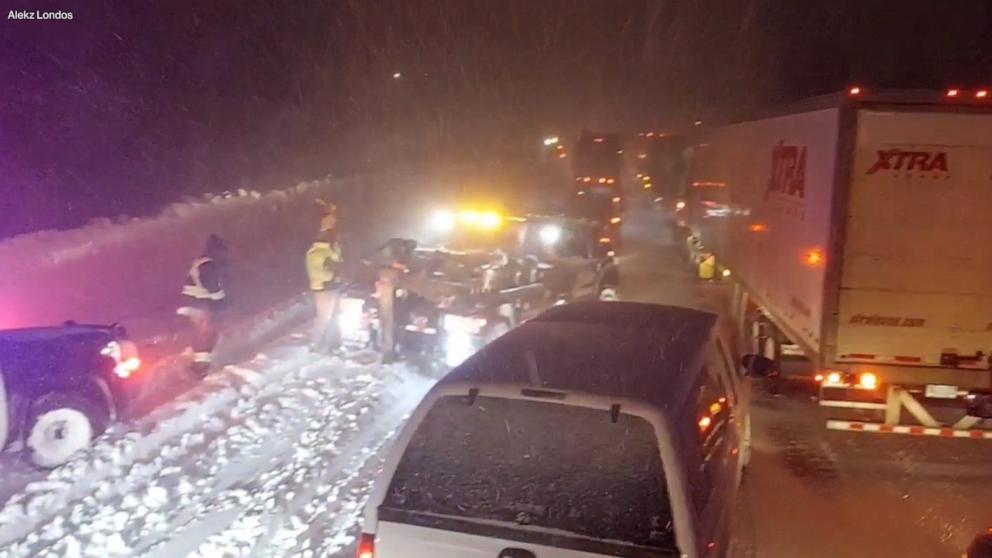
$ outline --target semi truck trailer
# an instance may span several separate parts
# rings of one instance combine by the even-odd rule
[[[801,353],[810,363],[809,372],[822,381],[821,405],[885,411],[887,423],[897,422],[901,400],[917,415],[904,393],[923,403],[944,401],[951,406],[988,401],[992,380],[992,215],[992,106],[987,93],[956,90],[945,92],[868,91],[857,89],[806,101],[757,119],[704,130],[695,138],[684,218],[694,244],[714,259],[733,286],[733,309],[742,338],[758,353],[779,362],[791,353]]]

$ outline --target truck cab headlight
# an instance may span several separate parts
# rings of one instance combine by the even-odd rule
[[[542,244],[549,246],[555,244],[560,240],[562,231],[560,227],[556,225],[550,224],[540,228],[539,235]]]

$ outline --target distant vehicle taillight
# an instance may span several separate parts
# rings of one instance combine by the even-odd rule
[[[363,533],[362,532],[357,553],[357,558],[374,558],[375,554],[375,534]]]

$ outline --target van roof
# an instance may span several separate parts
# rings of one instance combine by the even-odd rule
[[[679,307],[627,302],[579,302],[553,308],[498,338],[443,378],[438,387],[454,384],[513,385],[640,401],[656,407],[669,407],[668,403],[679,399],[694,380],[693,374],[682,373],[690,369],[703,352],[717,318],[711,313]]]

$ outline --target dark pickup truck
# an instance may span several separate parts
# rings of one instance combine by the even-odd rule
[[[123,327],[117,325],[105,326],[79,324],[68,322],[60,326],[0,330],[0,447],[10,450],[26,450],[34,464],[41,467],[54,467],[67,461],[72,455],[90,445],[94,438],[105,431],[110,423],[124,413],[134,375],[140,367],[140,360]]]

